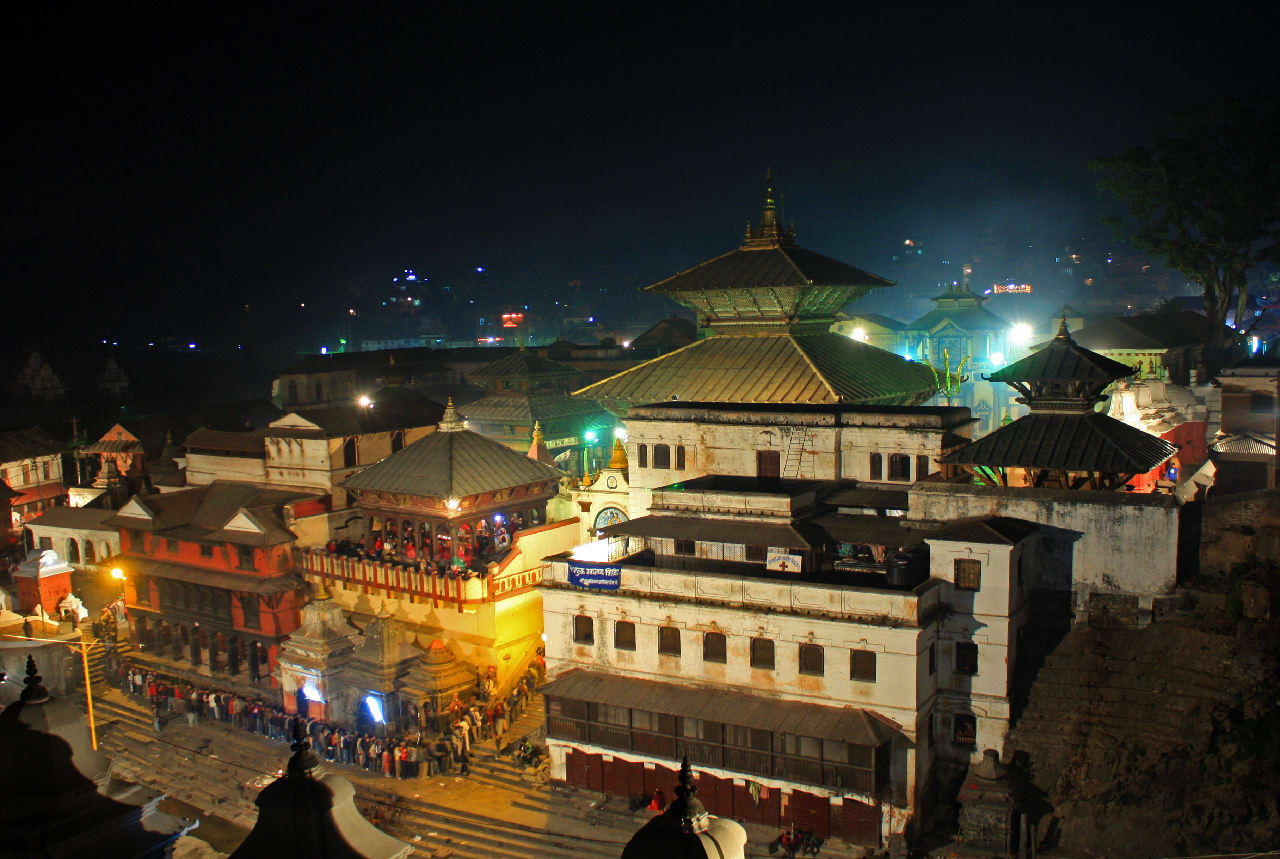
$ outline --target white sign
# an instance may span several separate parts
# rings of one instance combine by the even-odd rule
[[[786,549],[776,549],[771,547],[768,552],[765,566],[768,570],[799,574],[802,570],[802,556],[788,553]]]
[[[562,438],[544,441],[545,446],[550,450],[575,445],[579,442],[577,437]]]

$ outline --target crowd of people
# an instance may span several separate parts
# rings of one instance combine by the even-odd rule
[[[199,688],[185,682],[159,675],[147,667],[121,661],[115,668],[121,691],[150,704],[157,733],[169,718],[181,718],[193,726],[204,720],[218,721],[281,743],[291,743],[299,725],[318,756],[331,763],[353,766],[389,778],[412,778],[456,771],[463,776],[469,775],[473,746],[491,740],[499,756],[510,750],[517,761],[525,765],[537,758],[526,738],[509,748],[504,744],[507,730],[531,700],[537,677],[537,666],[521,679],[505,700],[497,700],[492,682],[480,682],[473,698],[465,703],[456,694],[449,706],[423,720],[427,723],[386,736],[352,730],[229,691],[215,688]]]

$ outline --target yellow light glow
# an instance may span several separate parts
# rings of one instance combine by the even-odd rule
[[[111,570],[110,573],[113,579],[120,580],[125,578],[123,571],[117,567]]]
[[[1031,342],[1034,333],[1032,327],[1025,323],[1019,323],[1014,325],[1010,332],[1010,338],[1013,343],[1019,346],[1026,346]]]
[[[370,397],[366,395],[362,395],[357,400],[358,404],[362,407],[368,408],[372,403]]]
[[[860,342],[866,342],[867,338],[867,333],[864,327],[855,327],[850,335],[853,340]]]
[[[457,497],[452,497],[446,500],[446,506],[449,510],[453,511],[457,511],[460,506],[460,501]]]

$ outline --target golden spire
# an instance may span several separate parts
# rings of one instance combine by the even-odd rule
[[[313,591],[313,601],[322,601],[331,599],[331,595],[322,577],[314,584]]]
[[[628,466],[628,462],[625,450],[622,444],[621,439],[615,436],[611,457],[607,467],[612,470],[625,470]]]
[[[1067,322],[1067,309],[1064,307],[1061,318],[1060,327],[1055,338],[1065,339],[1070,340]]]

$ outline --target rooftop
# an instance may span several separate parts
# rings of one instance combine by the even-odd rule
[[[0,463],[8,463],[38,457],[47,456],[60,453],[63,447],[38,426],[27,429],[13,430],[0,432]]]
[[[297,539],[285,522],[284,507],[295,502],[320,500],[324,494],[313,490],[294,490],[264,487],[258,484],[219,480],[207,485],[174,492],[134,497],[104,523],[110,526],[158,532],[193,541],[213,540],[251,545],[273,545],[290,542]]]

